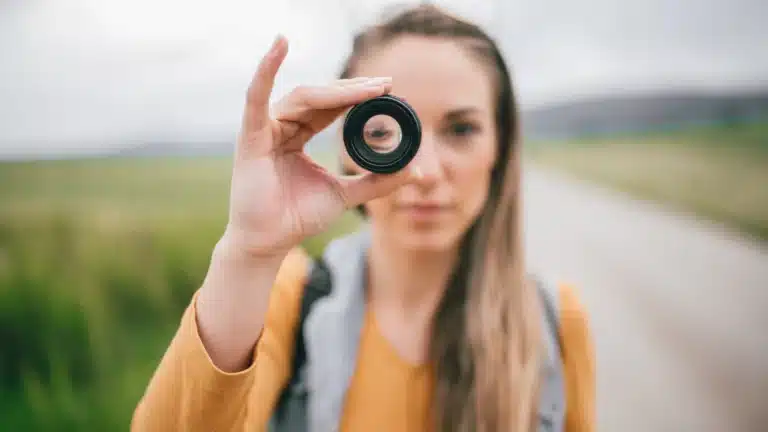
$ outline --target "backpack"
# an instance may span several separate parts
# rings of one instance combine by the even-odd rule
[[[307,420],[306,405],[309,394],[303,373],[307,358],[304,334],[304,323],[316,301],[332,293],[331,270],[323,258],[319,257],[313,260],[303,293],[300,309],[300,315],[294,345],[294,352],[289,380],[279,397],[269,425],[269,432],[307,432]],[[555,378],[543,382],[540,403],[540,423],[542,432],[562,432],[564,409],[564,393],[563,382],[558,370],[553,374]],[[555,302],[542,281],[535,278],[544,309],[544,319],[548,327],[546,331],[555,336],[556,352],[558,356],[562,352],[559,334],[559,322]]]

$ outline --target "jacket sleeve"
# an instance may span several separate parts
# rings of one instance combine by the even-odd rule
[[[596,414],[595,403],[596,393],[594,344],[590,330],[587,311],[581,303],[574,289],[567,285],[563,285],[560,290],[562,353],[564,362],[566,393],[566,409],[565,428],[566,432],[592,432],[596,430]]]
[[[287,381],[306,270],[307,258],[299,249],[288,255],[279,272],[271,294],[263,331],[254,351],[253,361],[246,369],[233,373],[224,372],[213,364],[199,336],[196,318],[196,292],[181,319],[180,325],[133,414],[131,428],[132,432],[217,431],[258,431],[265,430],[280,391]]]

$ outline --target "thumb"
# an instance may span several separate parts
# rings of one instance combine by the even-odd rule
[[[342,194],[347,208],[352,208],[371,200],[377,198],[387,195],[395,191],[396,189],[419,179],[421,174],[418,168],[414,166],[410,166],[405,169],[392,174],[386,174],[368,173],[357,176],[349,177],[343,177],[339,180],[341,184]]]

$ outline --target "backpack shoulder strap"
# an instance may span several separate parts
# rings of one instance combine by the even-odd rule
[[[541,430],[550,431],[564,431],[565,405],[565,387],[562,357],[562,342],[560,328],[560,309],[558,301],[559,293],[557,284],[534,277],[542,308],[543,338],[547,354],[543,369],[539,406]]]
[[[331,282],[330,271],[327,265],[323,259],[320,257],[312,261],[310,273],[303,292],[300,315],[295,342],[295,346],[292,367],[292,376],[296,376],[306,361],[306,349],[304,343],[303,331],[304,323],[311,310],[313,305],[317,300],[331,293]]]
[[[557,285],[540,279],[535,279],[537,289],[542,305],[542,311],[544,315],[544,319],[546,324],[546,329],[552,336],[552,340],[555,344],[557,349],[559,355],[562,348],[562,342],[560,336],[560,326],[559,305],[557,299],[558,295],[557,290]]]
[[[303,393],[303,389],[296,387],[303,387],[301,372],[307,358],[304,334],[304,323],[310,313],[315,302],[331,293],[332,288],[330,270],[321,256],[312,260],[309,269],[309,274],[303,291],[300,310],[299,320],[297,324],[292,361],[290,372],[290,380],[281,393],[274,411],[276,420],[286,417],[287,413],[289,400],[294,392]]]

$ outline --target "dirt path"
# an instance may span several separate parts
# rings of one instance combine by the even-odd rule
[[[598,378],[599,431],[666,431],[727,432],[768,430],[768,247],[725,231],[720,227],[646,203],[538,169],[526,171],[526,204],[528,259],[533,268],[576,284],[590,313],[597,346]]]

